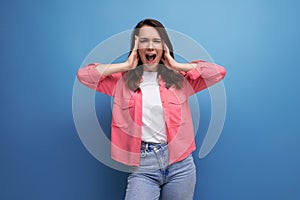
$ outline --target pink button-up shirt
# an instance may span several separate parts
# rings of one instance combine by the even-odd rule
[[[142,92],[140,88],[135,91],[130,90],[126,85],[122,77],[123,73],[117,73],[107,76],[101,75],[96,68],[97,63],[92,63],[82,68],[77,72],[77,76],[80,82],[92,89],[113,97],[114,99],[111,129],[111,148],[112,158],[117,161],[127,165],[138,166],[140,159],[140,152],[142,129]],[[226,73],[225,69],[218,65],[200,60],[191,63],[197,63],[197,67],[187,72],[179,72],[185,77],[181,89],[177,89],[173,86],[167,89],[163,80],[160,76],[158,81],[162,105],[164,112],[169,153],[169,160],[170,164],[183,160],[195,150],[194,133],[192,119],[188,102],[188,97],[214,84],[223,79]]]

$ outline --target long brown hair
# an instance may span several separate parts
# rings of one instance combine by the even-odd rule
[[[134,47],[135,41],[135,36],[139,35],[140,28],[147,25],[148,26],[154,27],[158,32],[161,38],[165,43],[169,49],[170,53],[170,54],[174,59],[173,48],[173,47],[166,31],[164,27],[159,21],[152,19],[146,19],[141,21],[135,26],[135,27],[132,32],[131,39],[131,46],[129,55],[131,54]],[[173,84],[177,89],[181,88],[181,83],[183,79],[183,77],[181,74],[177,73],[163,65],[162,61],[160,61],[157,71],[159,76],[160,74],[165,83],[165,88],[170,88]],[[126,73],[124,77],[126,84],[131,90],[135,91],[139,86],[140,80],[143,74],[143,64],[141,60],[142,59],[139,59],[138,64],[136,68],[127,72]],[[164,56],[164,52],[163,50],[163,54]]]

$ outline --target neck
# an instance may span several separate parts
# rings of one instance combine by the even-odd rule
[[[144,71],[153,72],[157,72],[157,64],[155,65],[156,64],[150,65],[145,65],[144,63],[143,67]]]

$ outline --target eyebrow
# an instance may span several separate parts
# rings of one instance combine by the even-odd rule
[[[152,38],[155,40],[161,40],[161,38]],[[140,39],[150,39],[147,37],[143,37]]]

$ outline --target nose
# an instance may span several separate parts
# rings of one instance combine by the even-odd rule
[[[147,47],[148,50],[153,50],[154,49],[153,44],[153,42],[151,41],[149,41]]]

